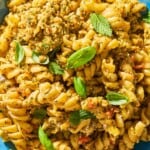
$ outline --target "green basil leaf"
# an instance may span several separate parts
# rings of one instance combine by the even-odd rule
[[[46,149],[47,150],[54,150],[53,144],[50,139],[49,139],[47,135],[41,127],[39,127],[38,132],[39,139],[41,143]]]
[[[84,98],[86,97],[86,87],[84,81],[79,77],[74,77],[74,81],[73,79],[75,91],[77,92],[77,94]]]
[[[38,108],[34,110],[33,115],[34,118],[42,119],[45,118],[47,113],[45,109],[43,108]]]
[[[147,16],[143,17],[143,19],[146,23],[150,23],[150,12],[149,10]]]
[[[18,42],[16,42],[15,55],[15,61],[19,64],[23,61],[25,54],[24,50],[20,43]]]
[[[91,14],[90,15],[90,20],[92,25],[97,32],[104,35],[108,36],[112,36],[112,30],[108,21],[105,17],[99,14],[93,13]]]
[[[61,46],[60,45],[56,47],[56,48],[49,52],[48,53],[47,55],[49,56],[50,60],[55,60],[57,53],[61,50]]]
[[[120,105],[128,103],[127,102],[127,100],[123,99],[122,100],[116,101],[110,101],[108,102],[112,105]]]
[[[43,60],[39,60],[41,59],[39,58],[43,56],[39,53],[34,51],[32,53],[32,58],[36,63],[43,64],[45,65],[49,63],[49,57],[48,56],[44,56],[47,58]]]
[[[69,119],[70,123],[72,123],[74,125],[78,125],[81,121],[86,119],[95,118],[94,114],[86,110],[79,110],[75,111],[70,114],[70,118]]]
[[[65,72],[64,71],[56,62],[50,62],[49,65],[49,70],[54,74],[61,75]]]
[[[93,47],[90,46],[80,49],[72,54],[68,59],[67,62],[67,68],[76,68],[81,66],[85,64],[94,58],[94,57],[96,53],[96,49]]]
[[[110,104],[115,105],[120,105],[125,104],[129,101],[128,97],[125,96],[119,93],[113,92],[109,92],[108,94],[107,92],[106,98],[109,102]]]

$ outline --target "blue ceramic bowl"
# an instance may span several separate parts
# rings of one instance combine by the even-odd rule
[[[16,150],[15,145],[10,141],[4,142],[0,137],[0,150]]]
[[[139,2],[144,3],[150,11],[150,0],[139,0]]]
[[[0,137],[0,150],[11,150],[9,149],[14,150],[16,150],[15,145],[14,147],[14,143],[13,145],[12,142],[8,141],[10,142],[4,142]],[[139,143],[134,146],[134,150],[150,150],[150,142],[141,142]]]
[[[134,150],[150,150],[150,142],[141,142],[137,144],[136,144],[134,148]]]

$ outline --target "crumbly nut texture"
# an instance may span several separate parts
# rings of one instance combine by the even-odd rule
[[[81,3],[73,1],[67,0],[55,0],[51,1],[27,1],[21,5],[16,6],[14,5],[12,6],[13,1],[8,5],[14,16],[18,17],[17,29],[17,33],[16,31],[15,34],[14,40],[18,40],[22,43],[25,44],[29,44],[32,49],[36,49],[39,52],[46,54],[54,49],[58,46],[62,44],[63,35],[67,33],[73,32],[77,32],[78,29],[81,28],[82,23],[84,19],[83,16],[82,12],[78,8],[80,4]],[[77,15],[76,11],[77,12],[78,10],[79,14]]]

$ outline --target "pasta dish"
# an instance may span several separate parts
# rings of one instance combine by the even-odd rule
[[[7,4],[10,12],[0,26],[0,136],[5,141],[11,141],[15,146],[17,150],[133,150],[136,142],[143,141],[150,141],[150,24],[144,20],[142,15],[146,12],[146,6],[136,0],[10,0]]]

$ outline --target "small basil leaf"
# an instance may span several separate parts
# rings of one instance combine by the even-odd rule
[[[54,150],[54,149],[53,145],[51,141],[48,137],[47,135],[41,127],[39,127],[38,132],[39,139],[41,143],[46,149],[47,150]]]
[[[85,64],[94,58],[94,57],[96,53],[96,49],[93,47],[90,46],[80,49],[72,54],[68,59],[67,62],[67,68],[76,68],[81,66]]]
[[[143,17],[143,19],[146,23],[150,23],[150,12],[149,10],[147,16]]]
[[[142,18],[147,17],[149,11],[147,7],[146,8],[145,10],[141,10],[141,12],[140,13]]]
[[[86,96],[86,87],[84,81],[79,77],[74,77],[73,83],[74,81],[74,86],[75,90],[77,93],[78,94],[82,97],[85,98]]]
[[[125,96],[119,93],[113,92],[109,92],[108,94],[107,92],[106,98],[109,102],[110,104],[115,105],[120,105],[125,104],[129,101],[128,97]]]
[[[64,71],[56,62],[50,62],[49,65],[49,70],[54,74],[61,75],[65,72]]]
[[[34,51],[32,52],[32,58],[36,63],[43,64],[45,65],[49,63],[49,57],[48,56],[44,56],[39,53]],[[41,58],[44,60],[41,60]],[[43,59],[42,57],[44,57]],[[40,57],[41,57],[41,58]]]
[[[70,114],[70,118],[69,119],[70,123],[74,125],[78,125],[81,121],[86,119],[95,118],[94,114],[86,110],[78,110],[76,111],[75,111]]]
[[[33,113],[33,117],[36,118],[41,119],[45,118],[45,117],[47,113],[45,109],[43,108],[37,108],[39,109],[35,109]]]
[[[15,55],[15,61],[19,64],[23,61],[25,54],[24,50],[20,43],[18,42],[16,42]]]
[[[112,105],[120,105],[128,103],[127,102],[127,100],[123,99],[122,100],[116,101],[110,101],[108,102]]]
[[[54,60],[56,56],[57,53],[61,50],[61,46],[57,46],[56,48],[49,52],[48,53],[47,55],[49,56],[50,60]]]
[[[93,13],[91,14],[90,15],[90,19],[91,23],[96,31],[101,34],[108,36],[112,36],[112,30],[108,21],[105,17],[99,14]]]

